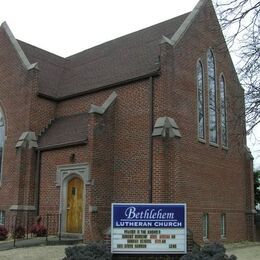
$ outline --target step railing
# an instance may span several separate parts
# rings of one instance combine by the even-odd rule
[[[16,246],[17,241],[21,240],[30,239],[38,236],[33,233],[33,227],[37,227],[37,224],[47,231],[40,236],[45,237],[46,241],[48,241],[50,236],[57,237],[60,242],[61,240],[61,214],[57,213],[49,213],[45,215],[37,216],[31,212],[20,212],[16,215],[8,217],[5,222],[5,227],[11,235],[13,239],[13,246]],[[39,220],[40,217],[40,222]]]

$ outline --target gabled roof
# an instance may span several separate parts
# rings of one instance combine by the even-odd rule
[[[139,31],[124,36],[97,46],[66,58],[62,58],[58,56],[21,41],[18,41],[25,54],[31,63],[37,62],[40,70],[39,87],[39,94],[53,98],[60,99],[88,92],[95,91],[104,87],[139,78],[155,73],[159,70],[159,44],[163,35],[167,37],[171,38],[189,14],[184,14],[174,18]]]
[[[63,58],[34,46],[19,40],[18,41],[19,45],[20,45],[29,61],[32,63],[37,63],[40,69],[39,80],[40,93],[44,94],[48,96],[55,97],[57,96],[58,88],[61,81],[66,64],[66,59]]]
[[[85,144],[87,140],[88,134],[88,113],[79,113],[81,114],[76,114],[69,116],[64,117],[56,118],[45,131],[38,139],[38,145],[39,149],[51,149],[68,146],[74,145]]]
[[[159,43],[166,42],[174,46],[182,37],[193,22],[200,10],[210,0],[200,0],[192,12],[185,14],[147,28],[124,36],[102,44],[66,58],[61,57],[21,41],[17,41],[13,36],[6,23],[2,25],[10,39],[20,58],[27,70],[39,67],[40,71],[39,76],[39,94],[53,99],[60,100],[87,93],[123,83],[157,74],[160,68],[159,56],[160,54]]]

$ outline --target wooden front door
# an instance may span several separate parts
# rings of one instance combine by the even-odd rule
[[[80,178],[76,177],[75,177],[68,182],[67,195],[67,214],[66,231],[72,233],[82,233],[83,212],[83,182]]]

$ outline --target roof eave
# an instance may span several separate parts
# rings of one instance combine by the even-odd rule
[[[48,151],[58,149],[66,148],[74,146],[80,146],[85,145],[87,144],[87,140],[78,140],[78,141],[63,143],[59,144],[55,144],[41,147],[38,147],[37,150],[42,152],[43,151]]]
[[[61,97],[56,97],[45,94],[40,92],[40,91],[37,93],[39,97],[41,97],[55,101],[59,102],[88,94],[96,93],[97,92],[115,87],[120,86],[140,80],[152,77],[159,76],[160,72],[160,68],[157,68],[157,69],[153,71],[143,75],[133,78],[121,81],[111,84],[102,86],[97,88],[68,95]]]

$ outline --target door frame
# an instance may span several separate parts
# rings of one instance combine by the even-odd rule
[[[63,165],[57,166],[56,179],[56,186],[59,187],[60,185],[60,206],[59,210],[60,218],[60,224],[59,226],[61,230],[60,231],[61,234],[66,234],[67,208],[67,194],[68,182],[75,177],[80,178],[83,182],[83,204],[82,211],[83,209],[82,222],[82,233],[80,234],[84,234],[85,220],[86,197],[86,190],[85,186],[90,183],[90,173],[88,164],[85,163],[83,164]]]

